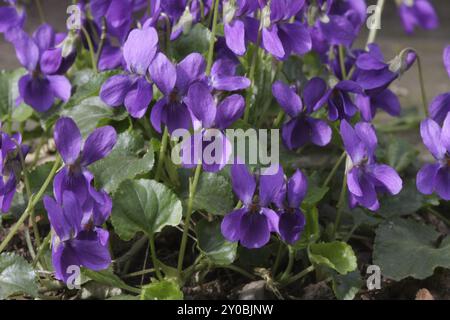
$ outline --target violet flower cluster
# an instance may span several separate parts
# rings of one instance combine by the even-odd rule
[[[75,266],[88,268],[96,271],[105,269],[110,265],[111,261],[108,244],[109,232],[101,227],[109,217],[112,207],[112,200],[104,190],[96,190],[93,185],[94,176],[88,169],[89,165],[107,156],[116,144],[117,138],[115,130],[109,126],[96,129],[90,134],[84,142],[77,126],[71,118],[61,117],[56,124],[54,135],[56,146],[65,164],[55,177],[53,187],[54,198],[48,196],[44,197],[44,203],[54,234],[52,241],[52,260],[57,279],[67,282],[71,272],[69,268]]]

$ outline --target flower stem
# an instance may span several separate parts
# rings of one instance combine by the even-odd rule
[[[290,246],[288,246],[289,253],[289,257],[288,264],[282,276],[281,275],[281,280],[282,282],[287,280],[288,279],[289,279],[294,263],[295,254],[295,250]]]
[[[92,40],[88,32],[85,28],[86,27],[82,27],[81,29],[86,39],[86,43],[87,42],[90,54],[91,62],[93,70],[97,73],[98,71],[96,61],[97,61],[96,59],[95,52]]]
[[[284,119],[285,115],[285,114],[284,110],[280,110],[278,114],[276,120],[275,118],[274,126],[275,128],[279,128]]]
[[[426,94],[424,78],[423,74],[423,70],[420,56],[416,53],[417,64],[418,66],[419,79],[421,91],[422,100],[422,104],[425,117],[429,116],[428,115],[428,102]]]
[[[193,181],[190,185],[189,197],[186,215],[184,224],[183,233],[178,259],[178,266],[177,268],[179,277],[181,277],[183,267],[183,263],[187,244],[190,222],[193,211],[193,203],[197,187],[202,169],[202,165],[203,164],[199,163],[196,168]]]
[[[338,160],[323,184],[323,188],[328,187],[329,185],[329,184],[336,173],[338,169],[342,163],[346,158],[347,155],[346,152],[343,152],[343,153]]]
[[[309,267],[305,269],[299,273],[293,276],[287,281],[283,284],[283,288],[284,287],[293,283],[301,279],[310,273],[315,270],[314,266],[309,266]]]
[[[61,162],[61,158],[57,157],[55,161],[54,165],[49,175],[41,187],[36,196],[32,196],[28,203],[27,207],[22,215],[16,223],[10,230],[8,234],[5,239],[1,242],[0,247],[0,254],[4,250],[21,226],[29,216],[43,196],[45,191],[55,175],[59,167]]]
[[[254,275],[239,267],[234,265],[223,265],[225,266],[220,266],[220,268],[228,269],[241,274],[242,275],[252,280],[255,280],[256,278]]]
[[[152,235],[149,237],[150,247],[150,252],[153,265],[154,268],[158,279],[161,280],[163,279],[159,267],[159,263],[157,258],[155,244],[154,235]]]
[[[206,71],[207,75],[210,75],[213,63],[214,49],[215,44],[216,40],[217,25],[219,10],[219,0],[215,0],[214,5],[214,9],[212,27],[212,32],[210,41],[209,46],[208,56],[207,63],[207,67]]]
[[[377,28],[374,28],[370,29],[369,35],[367,40],[366,49],[368,49],[369,44],[374,43],[376,39],[377,34],[379,29]],[[378,18],[381,23],[381,19],[382,13],[384,8],[385,0],[378,0],[377,5],[376,4],[377,8],[376,14],[379,14],[379,16],[377,16],[377,20]]]
[[[275,277],[279,267],[283,253],[284,246],[283,242],[280,241],[274,265],[272,269],[272,276]]]
[[[101,31],[100,42],[97,50],[96,57],[96,66],[98,67],[103,49],[105,44],[107,29],[106,20],[103,16],[102,21],[102,27]]]
[[[339,60],[341,71],[342,77],[343,79],[347,79],[347,73],[345,63],[345,49],[343,45],[339,45],[338,47],[339,53]]]
[[[158,163],[155,176],[155,180],[158,181],[160,180],[164,163],[167,148],[169,137],[167,125],[164,129],[160,150],[159,156]]]
[[[39,16],[41,21],[41,23],[45,23],[46,22],[43,8],[42,7],[40,0],[36,0],[36,4],[38,11]]]
[[[246,96],[246,107],[244,117],[244,121],[248,123],[250,112],[250,107],[251,97],[253,94],[253,90],[255,79],[255,75],[257,59],[262,36],[261,29],[258,33],[257,43],[256,44],[252,57],[249,74],[249,79],[251,83]]]
[[[345,173],[342,186],[339,200],[337,206],[337,213],[336,218],[333,229],[333,238],[336,238],[336,234],[339,228],[340,223],[342,218],[342,214],[344,209],[347,192],[347,176]]]

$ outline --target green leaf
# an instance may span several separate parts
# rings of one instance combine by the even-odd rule
[[[72,108],[81,103],[88,98],[98,96],[100,91],[101,87],[106,80],[117,73],[117,71],[110,71],[99,73],[97,73],[90,69],[87,69],[78,71],[74,74],[73,85],[77,87],[75,92],[67,103],[64,107],[64,109],[68,109]]]
[[[117,233],[123,240],[131,240],[137,231],[145,232],[149,236],[159,232],[166,226],[176,226],[181,222],[182,216],[182,206],[181,202],[172,191],[164,185],[152,180],[128,180],[121,184],[114,197],[114,204],[112,214],[112,222]]]
[[[175,41],[171,43],[173,50],[174,57],[179,61],[184,58],[188,55],[192,53],[197,52],[203,54],[209,49],[209,45],[211,37],[211,31],[207,28],[201,24],[196,24],[190,31],[187,35],[184,35]]]
[[[423,207],[426,201],[425,196],[420,193],[413,182],[410,182],[405,185],[402,191],[399,195],[395,196],[387,196],[380,200],[381,206],[378,212],[380,215],[388,219],[400,216],[408,215],[416,212]]]
[[[224,215],[230,212],[234,209],[234,201],[232,189],[229,179],[219,174],[205,172],[200,177],[193,205],[195,210],[204,210],[211,214],[220,215]],[[188,198],[188,192],[186,187],[185,197]]]
[[[13,109],[12,116],[13,121],[20,122],[24,122],[31,117],[33,113],[33,109],[29,106],[23,103]]]
[[[313,186],[308,189],[307,197],[306,195],[304,202],[303,200],[303,205],[310,206],[314,206],[322,200],[325,196],[328,193],[329,189],[328,187],[323,187]]]
[[[91,97],[81,101],[72,108],[70,109],[63,110],[62,115],[64,116],[71,117],[75,121],[84,137],[91,133],[99,124],[103,120],[112,120],[119,121],[124,119],[128,116],[123,108],[113,108],[108,106],[98,97]]]
[[[164,281],[154,282],[147,285],[142,288],[141,296],[141,300],[183,300],[184,296],[177,283],[171,281],[163,280]]]
[[[37,193],[41,188],[45,181],[49,175],[55,163],[51,162],[47,162],[35,168],[31,171],[29,173],[29,180],[31,192],[33,194]],[[52,193],[52,188],[51,183],[45,191],[45,194],[49,194]]]
[[[417,152],[411,144],[406,141],[402,139],[395,138],[395,139],[390,140],[391,142],[388,146],[386,155],[388,164],[392,167],[398,172],[400,172],[408,168],[411,163],[416,160]]]
[[[204,253],[214,264],[219,265],[228,265],[234,262],[236,258],[237,247],[237,243],[232,243],[227,241],[222,235],[221,231],[220,222],[218,221],[209,222],[205,220],[201,220],[196,226],[196,231],[198,242],[198,246],[200,251]]]
[[[154,153],[151,145],[148,151],[146,151],[143,138],[135,132],[124,132],[118,136],[118,140],[116,145],[112,152],[106,158],[99,161],[90,166],[90,169],[95,176],[97,185],[102,188],[111,193],[114,193],[122,182],[128,179],[132,179],[138,175],[151,171],[154,164]],[[140,158],[139,154],[145,152],[144,156]]]
[[[332,287],[334,292],[337,299],[342,300],[353,300],[358,292],[362,287],[364,283],[359,272],[355,271],[344,275],[337,274],[336,272],[333,272],[332,279]]]
[[[341,274],[346,274],[353,271],[357,269],[357,260],[354,252],[351,246],[343,242],[335,241],[334,242],[326,243],[311,244],[309,251],[309,257],[312,263],[329,267],[335,270]]]
[[[431,227],[417,222],[413,220],[407,220],[398,218],[392,221],[387,221],[379,226],[376,232],[373,255],[374,264],[380,266],[382,274],[391,279],[398,281],[410,276],[417,279],[425,279],[433,274],[435,268],[439,267],[450,268],[450,236],[447,236],[441,243],[440,238],[440,234]]]
[[[5,299],[12,295],[19,294],[26,294],[35,297],[38,293],[38,288],[36,280],[36,275],[30,264],[22,257],[12,253],[4,253],[0,255],[0,299]]]
[[[92,280],[103,285],[105,285],[116,288],[120,288],[130,292],[139,293],[140,291],[139,289],[129,286],[111,271],[110,270],[96,271],[91,270],[83,268],[82,270],[82,274]]]
[[[13,71],[0,71],[0,120],[4,120],[8,115],[11,109],[14,110],[15,102],[19,95],[18,90],[18,82],[20,78],[26,73],[25,69],[21,68]]]

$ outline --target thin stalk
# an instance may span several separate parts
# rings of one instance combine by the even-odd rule
[[[38,11],[39,16],[41,21],[41,23],[45,23],[46,21],[43,8],[42,7],[40,0],[36,0],[36,4]]]
[[[155,271],[155,269],[151,268],[152,269],[147,269],[139,271],[122,276],[122,278],[129,278],[136,277],[152,273],[156,272]]]
[[[27,207],[22,215],[14,226],[10,230],[8,234],[5,238],[0,245],[0,254],[4,250],[14,236],[25,221],[29,216],[43,196],[45,191],[55,175],[59,167],[61,162],[61,158],[57,157],[55,161],[54,165],[49,175],[41,187],[36,196],[32,196],[28,203]]]
[[[378,28],[372,28],[370,30],[366,45],[366,49],[368,49],[369,44],[373,43],[375,42],[378,31]],[[376,18],[381,22],[381,18],[382,14],[384,8],[385,0],[378,0],[377,5],[377,14],[380,15]]]
[[[246,96],[246,107],[244,115],[244,121],[248,123],[250,112],[250,107],[251,97],[253,93],[253,89],[255,80],[255,76],[257,59],[262,36],[261,31],[261,29],[258,33],[258,35],[257,42],[253,54],[250,67],[249,75],[249,79],[251,83]]]
[[[336,238],[336,234],[338,230],[341,221],[344,208],[345,205],[344,205],[347,193],[347,176],[345,173],[344,177],[340,195],[339,201],[337,205],[337,213],[336,218],[333,229],[333,238]]]
[[[287,279],[289,279],[294,263],[295,253],[294,249],[290,246],[288,246],[289,252],[289,257],[288,264],[282,276],[281,277],[281,281],[283,281]]]
[[[102,21],[102,26],[100,39],[99,46],[97,50],[96,57],[96,66],[98,67],[101,56],[104,46],[105,43],[107,30],[106,20],[103,16]]]
[[[274,265],[272,269],[272,276],[275,277],[279,267],[283,253],[284,246],[283,242],[280,241]]]
[[[418,69],[420,86],[421,90],[422,101],[422,105],[425,117],[429,116],[428,115],[428,102],[426,94],[424,77],[423,73],[422,62],[421,64],[421,59],[417,53],[416,53]]]
[[[244,276],[252,280],[255,280],[256,278],[256,276],[252,274],[241,268],[234,265],[228,265],[226,266],[221,266],[219,267],[234,271],[235,272],[239,273]]]
[[[277,117],[274,122],[274,126],[275,128],[279,128],[284,119],[285,115],[285,114],[284,110],[280,110],[277,116]]]
[[[153,265],[158,279],[161,280],[163,279],[162,275],[159,268],[159,263],[157,258],[155,244],[154,235],[151,235],[149,239],[150,245],[150,252]]]
[[[155,180],[158,181],[160,180],[165,158],[167,148],[169,137],[168,129],[167,126],[164,129],[160,150],[159,156],[158,163],[155,175]]]
[[[197,165],[192,183],[190,186],[189,197],[187,209],[186,216],[183,229],[183,233],[178,259],[178,264],[177,268],[179,277],[181,276],[183,265],[184,258],[187,244],[190,222],[193,211],[193,203],[197,187],[202,169],[202,165],[201,163]]]
[[[337,161],[335,165],[332,169],[330,173],[327,177],[323,185],[323,188],[328,187],[332,179],[343,162],[346,158],[347,155],[346,152],[343,152],[338,161]]]
[[[91,62],[93,70],[97,73],[98,71],[96,61],[97,61],[96,58],[95,52],[92,40],[88,32],[85,28],[86,27],[82,27],[81,29],[86,39],[86,43],[87,42],[90,54]]]
[[[339,60],[341,71],[341,72],[343,79],[347,79],[347,73],[345,63],[345,49],[343,45],[339,45],[338,47],[339,53]]]
[[[314,266],[309,266],[309,267],[305,269],[299,273],[293,276],[288,280],[284,283],[282,287],[284,287],[293,283],[301,279],[313,271],[314,271]]]
[[[33,267],[37,265],[38,262],[41,258],[43,254],[45,247],[47,247],[50,243],[52,237],[52,233],[50,232],[49,232],[42,242],[42,243],[38,249],[38,251],[35,258],[34,257],[33,264],[32,262]],[[42,263],[44,268],[47,269],[48,269],[46,265],[44,260],[40,262]]]
[[[213,63],[214,49],[216,39],[217,25],[219,10],[219,0],[215,0],[214,5],[212,28],[212,32],[210,41],[209,46],[208,56],[207,63],[207,70],[206,68],[207,75],[210,75]]]

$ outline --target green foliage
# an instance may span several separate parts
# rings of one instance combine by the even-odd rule
[[[24,258],[13,253],[2,253],[0,256],[0,300],[5,299],[13,295],[22,294],[28,295],[32,297],[36,297],[38,293],[38,289],[35,272],[32,267]]]
[[[357,260],[354,252],[351,246],[343,242],[335,241],[334,242],[324,243],[311,244],[309,251],[309,256],[310,260],[313,264],[322,265],[331,268],[335,270],[339,273],[343,275],[353,271],[357,268]]]
[[[172,191],[164,185],[152,180],[145,180],[128,180],[122,183],[113,198],[114,204],[112,215],[112,222],[116,232],[123,240],[128,240],[132,239],[136,232],[142,231],[149,236],[159,232],[166,226],[176,226],[181,222],[182,216],[182,207],[181,202]]]
[[[202,219],[196,226],[196,231],[198,242],[198,246],[200,251],[213,263],[217,265],[228,265],[234,262],[236,258],[237,247],[237,243],[231,243],[224,239],[221,233],[220,226],[220,222],[218,221],[208,222]]]
[[[179,287],[176,283],[171,281],[164,280],[162,281],[154,282],[143,287],[142,289],[141,296],[140,295],[141,300],[183,300],[184,295],[183,294]]]

